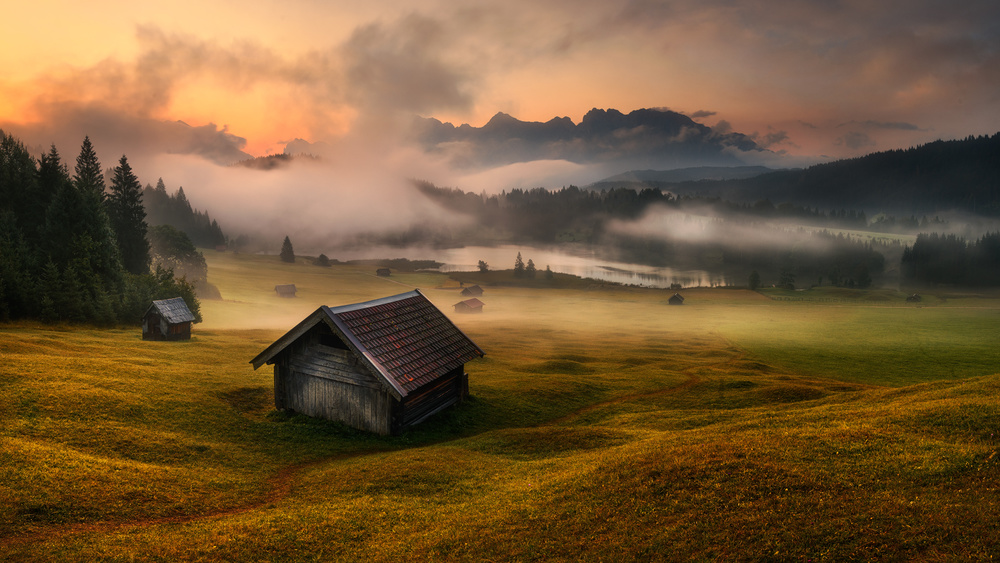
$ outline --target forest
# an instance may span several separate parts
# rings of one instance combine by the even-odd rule
[[[940,140],[915,147],[873,153],[860,157],[819,164],[803,169],[776,171],[744,179],[674,182],[612,183],[624,187],[647,187],[666,190],[678,194],[718,197],[741,202],[756,201],[765,198],[802,205],[835,208],[848,202],[851,206],[871,212],[886,211],[900,215],[933,215],[957,211],[981,217],[995,218],[1000,215],[1000,133],[987,136],[971,136],[957,140]]]
[[[124,155],[111,171],[109,186],[89,137],[84,138],[72,175],[54,145],[36,161],[19,139],[0,131],[0,257],[0,319],[33,319],[45,321],[85,322],[100,325],[137,324],[152,300],[181,296],[200,322],[200,308],[192,284],[152,261],[142,186]]]

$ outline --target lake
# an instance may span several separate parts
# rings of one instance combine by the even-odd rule
[[[485,260],[491,270],[513,269],[517,253],[520,252],[526,265],[530,258],[540,273],[548,266],[554,272],[576,275],[581,277],[630,285],[659,288],[668,288],[675,282],[684,287],[708,287],[726,285],[726,280],[723,275],[702,270],[680,270],[663,267],[655,267],[608,260],[598,255],[596,251],[581,247],[542,248],[517,245],[471,246],[457,248],[447,248],[411,247],[403,248],[380,246],[325,252],[331,259],[345,260],[389,258],[426,259],[444,263],[440,268],[442,272],[478,270],[478,260]]]

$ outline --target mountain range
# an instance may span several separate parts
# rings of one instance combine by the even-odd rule
[[[739,166],[744,164],[739,154],[763,151],[749,136],[739,133],[717,130],[696,122],[686,115],[665,109],[639,109],[626,114],[614,109],[595,109],[589,111],[577,125],[569,117],[557,117],[543,123],[522,121],[502,112],[497,114],[481,128],[463,124],[458,126],[432,118],[416,118],[413,129],[414,140],[427,152],[446,156],[453,166],[464,168],[489,167],[540,160],[564,160],[581,164],[613,164],[617,169],[644,168],[671,168],[697,166]]]

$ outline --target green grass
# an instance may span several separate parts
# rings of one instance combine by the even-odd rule
[[[486,313],[452,317],[488,354],[469,364],[471,399],[399,437],[377,437],[331,423],[273,411],[271,369],[252,370],[248,360],[320,304],[337,305],[410,290],[415,285],[448,314],[459,298],[457,282],[437,273],[406,273],[378,279],[366,267],[281,264],[276,257],[207,253],[210,281],[219,287],[224,300],[203,302],[204,321],[187,343],[142,342],[137,329],[103,330],[18,324],[0,326],[0,557],[19,561],[174,560],[234,561],[483,560],[551,561],[746,560],[982,560],[997,555],[1000,469],[1000,360],[995,349],[1000,303],[987,297],[951,294],[909,305],[895,292],[856,292],[831,302],[831,291],[798,292],[795,302],[741,290],[685,290],[685,306],[667,306],[668,291],[593,285],[557,288],[485,285]],[[276,283],[296,283],[300,297],[282,300],[272,293]]]

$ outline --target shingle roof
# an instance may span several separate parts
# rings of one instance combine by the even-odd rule
[[[470,308],[482,308],[485,304],[477,298],[470,298],[472,299],[465,300],[455,305],[463,304]]]
[[[472,296],[478,296],[483,294],[483,289],[478,285],[475,285],[464,288],[461,292],[463,295]]]
[[[160,315],[169,323],[173,324],[178,323],[194,321],[195,317],[181,297],[162,300],[154,300],[150,308],[151,309],[155,308]]]
[[[323,307],[265,350],[251,361],[255,369],[272,358],[307,330],[325,317],[376,373],[381,376],[402,396],[462,365],[472,359],[484,355],[483,351],[459,329],[419,291],[414,291],[366,302],[336,307]]]

